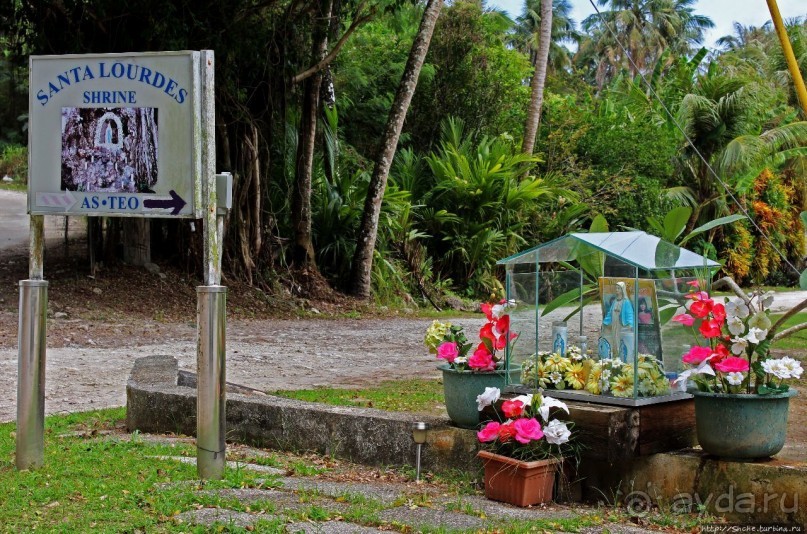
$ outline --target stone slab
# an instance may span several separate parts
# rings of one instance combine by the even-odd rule
[[[551,504],[523,508],[495,501],[476,495],[464,495],[444,499],[442,504],[450,508],[459,507],[459,511],[463,511],[467,508],[484,514],[487,518],[505,520],[565,519],[576,517],[580,514],[569,508]]]
[[[330,512],[344,512],[350,504],[336,502],[329,498],[311,499],[301,500],[300,496],[293,492],[268,489],[241,488],[234,489],[203,490],[197,493],[201,495],[215,495],[222,498],[235,499],[244,504],[250,504],[261,501],[267,501],[273,504],[277,513],[287,510],[295,511],[308,509],[314,505]]]
[[[412,508],[404,506],[384,510],[378,514],[379,519],[384,522],[400,524],[415,528],[433,529],[437,527],[444,529],[458,530],[481,529],[487,525],[487,521],[481,518],[461,513],[439,509],[423,507]]]
[[[202,508],[181,513],[177,517],[183,521],[188,523],[207,526],[211,526],[217,523],[236,526],[243,528],[253,525],[263,519],[273,519],[269,516],[252,514],[227,509],[215,508]]]
[[[226,464],[229,469],[246,469],[252,471],[275,475],[284,475],[286,470],[273,467],[256,464],[232,461],[227,461]],[[198,459],[194,457],[178,456],[152,456],[152,458],[164,460],[171,460],[188,464],[196,465]]]
[[[407,495],[420,493],[416,489],[403,484],[392,483],[378,484],[362,483],[346,481],[340,482],[304,477],[285,477],[278,480],[285,489],[293,491],[299,490],[314,491],[333,498],[339,497],[347,494],[354,495],[361,495],[369,499],[376,500],[385,504],[389,504],[403,498]]]
[[[378,533],[379,529],[364,526],[347,522],[333,521],[327,522],[300,522],[292,523],[286,526],[286,531],[290,534],[300,533],[311,534],[359,534]]]

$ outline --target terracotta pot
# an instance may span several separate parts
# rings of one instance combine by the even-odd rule
[[[485,494],[487,498],[523,507],[552,501],[555,475],[563,459],[558,458],[526,462],[486,451],[479,451],[478,456],[484,463],[484,480]]]

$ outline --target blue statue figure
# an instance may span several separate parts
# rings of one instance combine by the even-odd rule
[[[616,296],[607,305],[604,315],[601,328],[600,340],[598,346],[601,358],[608,358],[620,355],[611,353],[614,349],[618,350],[623,332],[632,330],[634,326],[635,314],[631,303],[627,296],[626,286],[624,282],[617,282],[616,287]],[[603,354],[603,349],[607,349],[608,354]]]

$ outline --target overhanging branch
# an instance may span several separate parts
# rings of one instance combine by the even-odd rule
[[[292,83],[296,84],[304,80],[320,71],[327,66],[333,61],[352,33],[360,26],[374,17],[376,12],[375,6],[365,15],[356,18],[342,36],[329,53],[314,65],[303,71],[295,75],[292,79]],[[365,2],[362,2],[356,12],[360,12]]]

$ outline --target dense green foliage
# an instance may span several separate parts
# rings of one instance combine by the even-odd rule
[[[549,75],[534,158],[520,154],[521,136],[530,99],[529,80],[538,43],[540,0],[526,1],[523,14],[514,21],[474,0],[456,0],[443,8],[403,131],[381,211],[373,272],[375,297],[386,302],[437,299],[448,291],[475,298],[501,288],[495,260],[567,232],[588,228],[593,217],[603,215],[612,229],[638,228],[650,231],[674,208],[690,207],[686,234],[716,218],[747,212],[750,217],[698,233],[686,245],[722,261],[726,272],[746,282],[792,282],[805,253],[804,227],[797,214],[806,208],[807,117],[801,115],[778,42],[771,28],[736,27],[736,34],[720,39],[724,49],[707,53],[700,42],[711,21],[695,12],[693,0],[670,2],[602,0],[603,18],[593,16],[579,24],[569,18],[569,2],[555,0]],[[227,271],[260,284],[286,280],[292,236],[292,195],[305,89],[294,77],[309,67],[318,4],[293,0],[200,2],[191,9],[176,2],[72,0],[30,3],[14,0],[0,8],[0,173],[23,175],[27,54],[211,48],[217,52],[218,167],[236,172],[234,210],[228,222]],[[422,3],[402,0],[348,1],[335,2],[329,29],[329,51],[342,36],[345,42],[323,74],[322,95],[333,89],[334,101],[321,106],[311,185],[312,231],[317,267],[333,287],[345,290],[376,150],[422,14]],[[789,29],[803,71],[807,69],[807,22],[793,20]],[[576,54],[564,46],[579,43]]]

